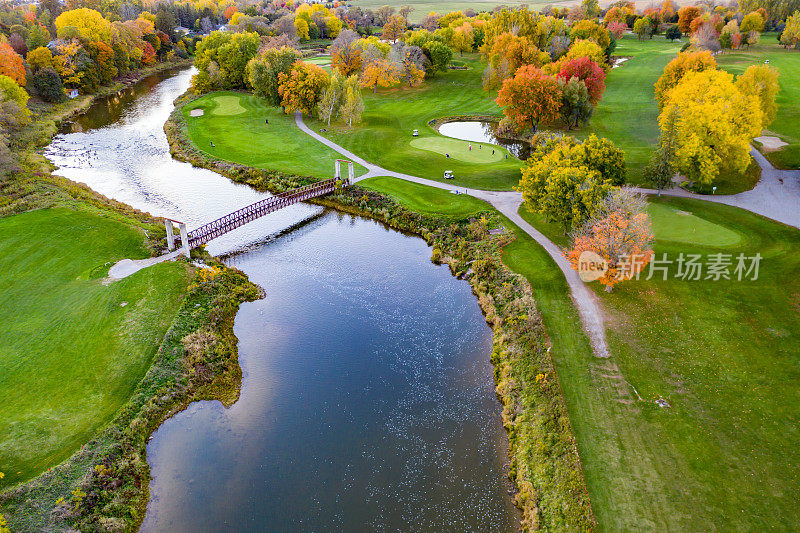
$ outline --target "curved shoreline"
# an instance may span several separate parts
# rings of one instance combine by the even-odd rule
[[[590,530],[594,521],[581,467],[574,435],[568,423],[559,428],[550,427],[547,419],[568,419],[565,403],[549,351],[549,341],[527,281],[504,265],[501,259],[502,247],[512,240],[508,235],[489,236],[476,242],[466,242],[461,235],[472,222],[416,213],[404,208],[385,195],[353,185],[338,194],[310,201],[334,209],[372,218],[399,230],[420,235],[433,249],[433,261],[447,263],[453,274],[469,281],[489,324],[494,330],[492,361],[495,368],[496,393],[503,406],[503,423],[509,435],[510,475],[518,491],[514,501],[523,513],[523,527],[536,529],[556,523],[568,523],[571,530]],[[187,123],[181,109],[194,98],[186,93],[175,100],[175,108],[164,126],[173,158],[220,173],[238,183],[243,183],[262,191],[277,192],[315,180],[211,158],[194,146],[188,136]],[[542,480],[536,464],[552,463],[559,476]],[[367,164],[368,173],[358,179],[379,175]],[[542,384],[539,374],[557,378]],[[516,322],[524,316],[523,324]]]
[[[0,491],[0,504],[11,528],[27,530],[86,528],[106,522],[124,530],[137,529],[148,501],[149,470],[144,453],[144,446],[152,433],[161,423],[196,400],[217,399],[229,406],[238,398],[241,374],[238,363],[237,340],[233,332],[233,320],[241,302],[259,298],[263,292],[240,272],[217,261],[206,254],[205,260],[219,268],[220,275],[209,282],[196,281],[189,289],[169,328],[160,342],[157,352],[128,401],[119,410],[88,442],[62,462],[35,477]],[[84,205],[127,220],[134,220],[151,230],[145,239],[153,254],[162,236],[163,220],[101,195],[85,186],[51,174],[53,166],[38,150],[52,139],[62,123],[84,113],[99,99],[116,93],[160,72],[189,66],[189,62],[160,64],[142,71],[77,102],[68,102],[34,121],[28,128],[37,134],[16,153],[26,168],[7,182],[17,188],[15,201],[4,205],[0,217],[66,203],[73,208]],[[218,349],[225,355],[212,362],[200,360],[205,370],[199,377],[188,361],[181,341],[190,333],[208,329],[218,340]],[[115,509],[116,516],[105,517],[82,504],[82,497],[75,504],[69,499],[70,491],[78,488],[88,495],[94,490],[102,493]]]

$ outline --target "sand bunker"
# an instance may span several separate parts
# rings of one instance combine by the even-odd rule
[[[202,109],[194,109],[190,111],[190,116],[193,117],[198,117],[203,115],[204,114],[204,110]]]
[[[772,136],[760,136],[753,139],[762,144],[765,149],[770,151],[775,150],[779,150],[788,144],[780,139],[780,138]]]

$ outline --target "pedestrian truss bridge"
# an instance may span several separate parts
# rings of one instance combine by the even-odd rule
[[[339,187],[344,187],[350,184],[354,178],[354,165],[352,161],[336,159],[335,168],[335,177],[330,179],[274,195],[239,209],[190,231],[186,230],[186,225],[182,222],[170,219],[165,220],[168,247],[171,252],[177,248],[188,257],[191,250],[257,219],[288,206],[332,193]],[[348,167],[348,178],[341,178],[341,163],[346,163]],[[180,247],[176,246],[180,240]]]

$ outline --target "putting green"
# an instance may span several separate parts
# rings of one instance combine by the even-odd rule
[[[689,212],[678,210],[663,204],[649,204],[648,212],[651,218],[654,233],[657,240],[661,240],[706,246],[728,247],[741,243],[742,237],[739,233],[728,228],[708,221],[698,217]]]
[[[217,104],[212,113],[215,115],[237,115],[245,112],[246,110],[240,103],[240,97],[232,95],[222,95],[213,98],[213,101]]]
[[[416,138],[410,141],[410,145],[414,148],[434,152],[440,154],[444,157],[448,153],[450,158],[469,163],[491,163],[503,161],[507,152],[498,146],[487,144],[472,143],[472,151],[469,150],[470,142],[441,136],[429,136]],[[494,149],[494,156],[492,153]]]

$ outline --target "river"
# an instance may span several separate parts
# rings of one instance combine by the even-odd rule
[[[227,410],[217,401],[197,402],[161,425],[146,448],[152,473],[151,496],[142,531],[516,531],[520,525],[507,478],[507,438],[502,427],[490,361],[491,335],[468,284],[453,278],[446,267],[430,263],[430,250],[421,239],[394,231],[377,222],[302,203],[277,212],[211,242],[208,250],[242,271],[267,291],[264,299],[242,305],[235,321],[243,379],[240,399]],[[65,177],[85,183],[102,194],[152,213],[185,221],[190,229],[265,196],[212,172],[172,160],[162,127],[173,108],[172,101],[187,89],[192,71],[184,70],[155,75],[115,96],[98,101],[86,115],[67,125],[45,152]]]

